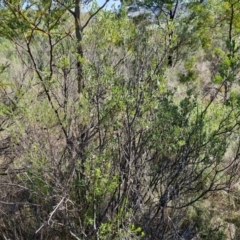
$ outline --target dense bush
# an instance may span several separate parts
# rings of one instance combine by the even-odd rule
[[[0,134],[1,194],[0,239],[223,239],[237,237],[240,225],[237,220],[239,205],[238,167],[240,154],[239,127],[239,96],[238,92],[239,50],[237,38],[239,31],[235,13],[239,11],[239,5],[230,1],[187,2],[185,12],[177,11],[178,1],[161,5],[167,14],[159,13],[159,25],[152,28],[145,22],[137,23],[128,18],[124,7],[118,12],[104,10],[94,5],[88,13],[81,13],[78,0],[73,4],[59,1],[53,6],[43,1],[29,2],[29,8],[16,2],[2,1],[1,5],[2,21],[1,27],[0,106]],[[227,38],[219,28],[218,23],[229,32]],[[207,11],[205,5],[214,10],[219,9],[218,15]],[[208,97],[205,85],[215,90]],[[207,74],[198,69],[204,64]]]

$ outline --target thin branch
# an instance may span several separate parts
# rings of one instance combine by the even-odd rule
[[[97,11],[90,16],[84,25],[83,25],[81,30],[83,31],[84,29],[89,23],[93,17],[97,15],[99,11],[103,9],[109,1],[110,0],[106,0],[106,2],[100,7],[99,7]]]
[[[75,17],[75,12],[70,9],[68,8],[70,7],[68,7],[63,4],[58,0],[54,0],[59,4],[63,7],[63,8],[69,12]]]
[[[76,236],[71,230],[70,233],[74,238],[78,239],[76,240],[82,240]],[[85,235],[84,233],[85,237],[88,237]]]
[[[40,207],[42,205],[36,204],[34,204],[26,202],[8,202],[0,201],[0,204],[11,205],[25,205],[36,206]]]
[[[22,186],[18,184],[6,183],[0,183],[0,185],[5,186],[12,186],[19,187],[24,189],[29,190],[29,188]]]
[[[63,197],[56,207],[54,209],[50,214],[50,216],[47,223],[48,223],[49,226],[50,224],[51,218],[52,218],[54,214],[62,203],[64,201],[65,197]]]
[[[36,230],[35,234],[37,234],[40,230],[41,232],[41,230],[45,225],[46,224],[42,224],[38,230]]]

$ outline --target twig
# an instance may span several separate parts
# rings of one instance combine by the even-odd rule
[[[78,240],[82,240],[76,236],[71,230],[70,233],[70,234]],[[87,236],[86,235],[86,237],[87,237]]]
[[[41,206],[38,204],[34,204],[26,202],[8,202],[0,201],[0,204],[13,205],[26,205],[37,206]]]
[[[6,183],[0,183],[0,186],[13,186],[21,188],[28,190],[30,189],[28,188],[18,184]]]
[[[81,29],[83,32],[84,29],[89,23],[93,17],[97,15],[98,12],[104,8],[109,1],[110,0],[106,0],[104,4],[100,7],[99,7],[97,11],[96,11],[90,16],[86,22],[82,27]]]
[[[43,225],[34,233],[37,234],[45,225],[46,224],[41,224]]]
[[[56,211],[62,203],[64,201],[65,197],[64,196],[61,200],[50,214],[50,216],[47,222],[48,225],[50,225],[50,223],[51,219]],[[41,230],[46,224],[47,223],[43,223],[39,228],[39,229],[36,230],[35,234],[37,234],[40,230],[41,232]]]
[[[50,216],[47,223],[48,223],[49,226],[50,224],[50,222],[52,217],[63,201],[64,201],[65,197],[63,197],[56,207],[54,209],[50,214]]]

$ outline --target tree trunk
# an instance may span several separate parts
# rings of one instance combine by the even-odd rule
[[[80,17],[81,17],[80,7],[81,1],[79,0],[75,0],[75,30],[77,42],[77,51],[78,55],[77,64],[77,76],[78,87],[77,89],[79,94],[84,87],[83,76],[83,70],[81,61],[80,61],[83,57],[82,40],[82,32],[81,21]]]

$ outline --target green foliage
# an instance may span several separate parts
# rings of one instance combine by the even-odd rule
[[[197,236],[202,239],[226,239],[226,219],[218,225],[218,213],[211,211],[204,205],[206,200],[212,206],[215,198],[209,195],[224,190],[231,190],[231,186],[238,181],[240,97],[238,93],[239,61],[239,47],[235,34],[239,34],[238,17],[232,14],[234,20],[225,15],[233,8],[237,12],[239,7],[230,1],[212,1],[203,2],[184,1],[187,12],[181,12],[174,17],[170,15],[176,6],[177,1],[164,1],[157,3],[165,10],[157,18],[162,21],[157,28],[149,28],[139,19],[137,24],[128,18],[124,9],[118,13],[99,9],[95,4],[90,12],[82,13],[77,17],[78,7],[70,1],[60,3],[54,7],[47,1],[30,1],[31,7],[24,7],[18,2],[6,2],[1,5],[1,17],[3,22],[0,28],[1,37],[0,94],[0,157],[2,185],[2,213],[0,217],[0,237],[11,239],[58,238],[79,239],[192,239]],[[209,100],[205,100],[196,85],[213,83],[219,91]],[[208,79],[199,69],[201,64],[207,65]],[[216,99],[221,91],[225,94],[222,102]],[[173,65],[168,63],[169,58],[173,59]],[[144,4],[158,4],[146,1]],[[218,209],[225,211],[219,204]],[[228,36],[223,32],[228,29]]]

